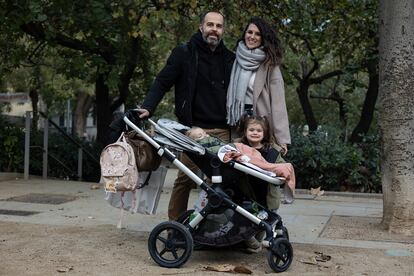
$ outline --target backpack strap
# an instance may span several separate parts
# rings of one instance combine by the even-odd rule
[[[119,137],[116,142],[120,142],[121,141],[126,143],[125,135],[125,131],[124,133],[123,131]]]

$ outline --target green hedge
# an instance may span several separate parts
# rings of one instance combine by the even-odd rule
[[[336,129],[322,129],[306,136],[303,135],[301,128],[292,127],[291,131],[292,137],[292,144],[289,149],[286,159],[294,164],[297,181],[297,187],[305,189],[315,188],[321,186],[323,190],[340,191],[365,192],[372,192],[376,193],[381,192],[380,171],[380,155],[378,139],[377,135],[371,136],[366,136],[360,144],[352,144],[344,142],[344,139]]]
[[[24,134],[23,130],[3,120],[1,116],[0,117],[0,170],[8,172],[16,172],[23,171],[23,166],[24,152],[23,154],[24,146]]]

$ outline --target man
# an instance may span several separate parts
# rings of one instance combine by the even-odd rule
[[[139,111],[141,119],[152,115],[155,109],[165,94],[174,86],[175,90],[175,113],[180,123],[189,126],[197,126],[203,128],[208,134],[216,136],[225,141],[229,141],[229,128],[226,122],[226,96],[232,67],[235,55],[225,47],[222,41],[224,30],[224,16],[218,12],[212,11],[204,14],[201,18],[198,32],[191,37],[189,42],[174,49],[169,57],[165,66],[158,74]],[[170,220],[176,220],[187,208],[190,190],[195,187],[195,183],[180,171],[175,181],[168,208],[168,215]],[[196,166],[191,162],[187,156],[183,155],[181,161],[192,170],[196,170]]]

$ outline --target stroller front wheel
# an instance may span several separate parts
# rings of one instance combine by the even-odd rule
[[[290,242],[285,238],[277,238],[273,239],[273,243],[272,247],[268,250],[267,254],[267,258],[269,266],[277,273],[286,271],[290,266],[292,262],[293,258],[293,249]]]
[[[289,242],[289,233],[286,227],[284,226],[282,226],[281,229],[282,234],[277,236],[277,238],[282,237],[288,240]]]
[[[176,268],[181,266],[188,260],[192,253],[193,249],[193,240],[191,235],[187,228],[178,222],[172,221],[166,221],[168,222],[163,222],[156,226],[151,232],[148,241],[148,250],[153,260],[160,266],[170,268]]]

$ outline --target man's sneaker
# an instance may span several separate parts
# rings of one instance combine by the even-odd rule
[[[264,230],[259,232],[255,235],[255,239],[259,242],[261,243],[264,239],[266,235],[266,233]]]

